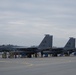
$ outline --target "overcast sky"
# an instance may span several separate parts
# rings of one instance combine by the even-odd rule
[[[53,45],[56,46],[64,46],[67,41],[68,41],[69,37],[76,37],[76,0],[0,0],[0,45],[5,44],[11,44],[25,46],[39,45],[44,36],[44,34],[48,34],[53,35],[53,39],[54,41]]]

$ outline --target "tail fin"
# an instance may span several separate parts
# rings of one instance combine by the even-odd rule
[[[38,48],[41,49],[47,49],[52,48],[52,44],[53,36],[51,36],[47,34],[48,35],[45,35],[44,39],[43,39]]]
[[[64,50],[68,50],[75,49],[75,38],[71,37],[67,43],[64,47]]]

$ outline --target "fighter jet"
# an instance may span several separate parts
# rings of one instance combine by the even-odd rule
[[[36,55],[34,56],[37,57],[37,54],[40,53],[41,53],[41,57],[43,57],[44,54],[48,56],[48,54],[49,54],[53,56],[58,56],[58,54],[60,54],[64,55],[62,54],[69,55],[76,50],[75,47],[75,38],[71,37],[70,38],[69,40],[64,47],[60,48],[54,48],[53,45],[53,35],[46,34],[45,36],[39,45],[40,46],[34,47],[26,47],[16,46],[11,48],[13,52],[14,51],[17,53],[19,53],[24,56],[28,57],[32,57],[32,55]],[[9,51],[10,51],[10,50],[9,49]]]
[[[72,52],[74,52],[76,49],[75,49],[75,38],[71,37],[70,38],[64,47],[61,48],[55,48],[52,46],[52,43],[53,43],[52,37],[50,37],[48,36],[48,38],[46,36],[45,39],[41,42],[41,44],[39,45],[39,48],[41,48],[42,51],[41,52],[42,52],[42,54],[52,54],[52,56],[57,56],[58,54],[62,54],[63,55],[64,54],[64,55],[70,55]],[[47,42],[45,42],[47,40]],[[50,38],[48,39],[48,38]],[[49,40],[49,39],[51,39]],[[49,44],[50,43],[50,45]]]

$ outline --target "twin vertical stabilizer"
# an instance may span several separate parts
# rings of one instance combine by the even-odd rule
[[[52,49],[53,41],[53,36],[48,34],[46,34],[44,38],[38,47],[38,49]],[[63,49],[66,50],[70,50],[75,49],[75,38],[71,37],[64,47]]]
[[[71,37],[64,47],[64,50],[68,50],[75,49],[75,38]]]
[[[53,43],[52,39],[53,41],[53,36],[46,34],[48,35],[45,35],[44,39],[43,39],[38,48],[41,49],[47,49],[52,48],[52,41]]]

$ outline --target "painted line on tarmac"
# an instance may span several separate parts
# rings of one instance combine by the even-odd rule
[[[15,61],[17,62],[7,61],[0,61],[2,63],[9,63],[16,64],[14,63],[19,64],[26,65],[31,67],[32,65],[33,67],[33,64],[26,62],[21,62]]]

